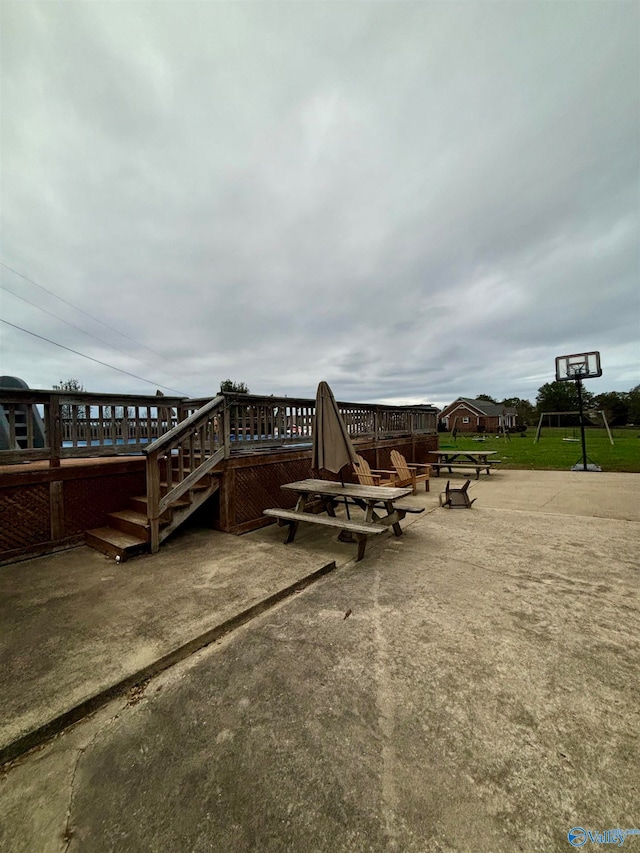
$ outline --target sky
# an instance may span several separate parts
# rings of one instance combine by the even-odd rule
[[[339,401],[446,405],[458,396],[535,399],[539,386],[554,380],[555,356],[598,349],[604,376],[589,381],[590,392],[626,391],[640,382],[640,4],[621,2],[367,2],[13,2],[4,0],[1,13],[0,305],[0,372],[44,389],[72,377],[92,392],[214,396],[225,378],[248,384],[251,393],[313,398],[320,380],[328,381]]]

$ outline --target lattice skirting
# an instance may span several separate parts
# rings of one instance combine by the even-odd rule
[[[237,469],[235,476],[235,504],[236,508],[235,523],[239,525],[262,517],[263,510],[268,507],[279,506],[289,508],[295,504],[295,496],[284,491],[279,487],[285,483],[307,478],[312,476],[309,459],[297,459],[289,461]]]
[[[66,481],[64,485],[64,534],[69,536],[107,524],[108,513],[124,509],[127,505],[128,497],[146,493],[145,473],[137,472],[114,476],[95,477]]]
[[[43,483],[0,490],[0,559],[3,553],[10,552],[47,542],[50,538],[50,508],[49,485]]]

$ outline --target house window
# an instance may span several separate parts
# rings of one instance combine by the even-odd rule
[[[462,420],[463,424],[469,424],[470,422],[470,418],[468,417],[463,417]]]

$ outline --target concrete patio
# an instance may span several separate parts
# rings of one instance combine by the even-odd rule
[[[12,745],[102,693],[106,703],[95,713],[5,768],[0,786],[0,850],[5,851],[292,851],[567,850],[567,831],[577,825],[596,831],[639,827],[640,635],[640,474],[502,471],[471,483],[472,511],[439,509],[436,494],[447,478],[432,479],[432,491],[410,499],[428,511],[403,521],[406,536],[369,543],[365,560],[354,564],[355,546],[337,542],[333,532],[302,527],[294,544],[283,546],[284,532],[275,525],[240,538],[205,530],[188,530],[172,539],[157,555],[118,565],[85,548],[0,568],[2,671],[0,748],[9,753]]]

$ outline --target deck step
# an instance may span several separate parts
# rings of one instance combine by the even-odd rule
[[[109,527],[104,527],[91,530],[85,532],[85,544],[111,557],[119,557],[123,561],[132,556],[148,550],[148,541]]]
[[[133,509],[127,509],[110,513],[108,517],[110,527],[135,537],[139,537],[147,541],[149,540],[149,522],[146,514],[137,511]]]
[[[209,489],[211,485],[211,481],[208,474],[206,474],[190,487],[189,491],[201,491]],[[161,490],[165,493],[168,488],[168,483],[164,481],[160,483]]]
[[[146,517],[148,517],[148,504],[146,495],[131,497],[129,501],[130,506],[133,510],[142,514]],[[180,498],[173,502],[170,509],[165,512],[162,517],[165,520],[171,520],[171,508],[178,509],[190,506],[190,502],[188,498]]]

